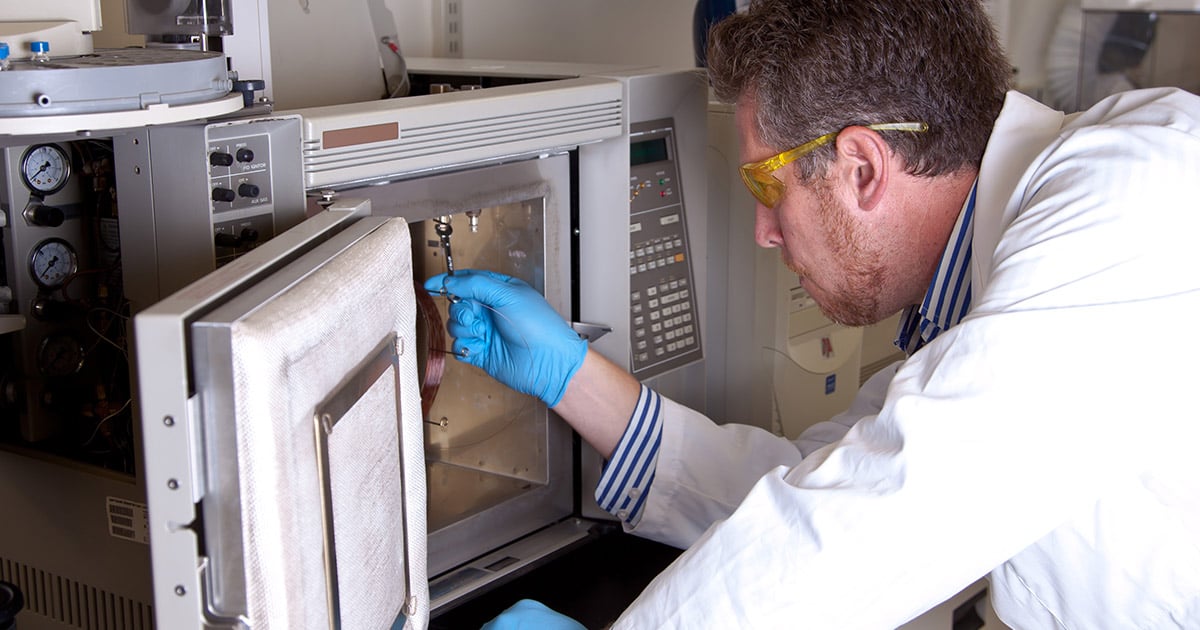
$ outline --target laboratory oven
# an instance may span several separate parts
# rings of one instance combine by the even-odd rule
[[[360,584],[405,584],[366,618],[424,620],[588,537],[595,520],[608,518],[590,498],[602,461],[542,405],[443,355],[446,300],[419,291],[424,278],[446,270],[448,240],[456,266],[494,269],[526,280],[592,339],[592,346],[672,398],[705,409],[705,232],[703,156],[706,85],[695,71],[410,59],[411,97],[285,110],[224,93],[139,126],[126,112],[40,117],[11,112],[3,129],[4,352],[2,498],[14,515],[0,529],[0,578],[17,584],[27,595],[21,627],[221,627],[266,617],[290,627],[350,621]],[[300,328],[346,363],[343,380],[322,373],[338,362],[312,355],[267,364],[283,376],[264,380],[283,394],[256,403],[261,387],[239,387],[236,341],[249,321],[271,333],[311,319],[333,329]],[[310,401],[318,410],[316,427],[285,424],[315,463],[302,475],[279,476],[300,460],[263,465],[257,453],[284,448],[256,426],[254,409],[278,409],[271,401]],[[379,462],[408,451],[407,463],[370,476],[338,439],[365,439],[356,404],[380,395],[396,398],[394,431],[368,449]],[[393,327],[367,335],[345,303],[343,282],[372,308],[381,301],[406,303]],[[275,617],[303,603],[273,589],[273,567],[295,567],[314,603],[311,618]],[[291,530],[253,500],[289,490],[314,502]],[[364,522],[380,525],[353,535],[328,524],[345,509],[367,510]],[[366,478],[382,488],[409,488],[401,502],[382,490],[374,503],[344,492]],[[383,555],[360,543],[374,531],[405,538]],[[385,283],[396,265],[365,254],[402,248],[403,273]],[[335,343],[343,322],[363,338],[354,350]],[[249,366],[291,352],[250,350]],[[380,561],[366,573],[346,568],[366,556]],[[292,540],[310,541],[311,556],[287,552]],[[404,395],[414,383],[421,394],[417,411]],[[378,510],[403,515],[403,522],[380,518]]]
[[[324,197],[369,199],[375,215],[402,216],[414,223],[416,281],[447,270],[442,235],[448,233],[456,268],[492,268],[524,279],[543,292],[600,352],[665,394],[701,410],[705,408],[702,313],[705,293],[703,164],[689,157],[702,155],[706,86],[697,72],[541,63],[506,63],[435,59],[410,59],[410,79],[417,92],[435,91],[438,96],[295,110],[304,120],[304,169],[312,206]],[[515,395],[457,362],[450,361],[426,426],[431,497],[446,497],[445,505],[431,499],[429,557],[435,606],[446,604],[585,536],[589,523],[572,518],[611,519],[591,498],[602,467],[601,456],[584,444],[573,457],[571,433],[541,406]],[[527,535],[520,545],[478,558],[479,550]],[[445,302],[437,299],[437,321],[445,316]],[[550,442],[544,453],[532,446]]]

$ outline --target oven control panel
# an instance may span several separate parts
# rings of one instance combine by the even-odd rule
[[[640,379],[653,377],[702,358],[700,328],[684,202],[671,119],[644,122],[632,126],[630,136],[630,248],[629,252],[631,361],[633,375]]]

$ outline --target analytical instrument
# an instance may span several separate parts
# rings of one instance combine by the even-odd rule
[[[5,357],[0,497],[17,517],[0,526],[0,578],[16,583],[27,595],[20,627],[227,627],[271,621],[286,628],[405,620],[416,624],[588,537],[595,519],[607,519],[590,498],[602,461],[540,403],[514,393],[450,358],[433,395],[427,381],[446,300],[417,316],[415,285],[452,265],[495,269],[531,282],[565,318],[594,333],[593,347],[684,404],[705,408],[705,226],[703,170],[705,84],[695,72],[632,67],[407,59],[408,98],[378,98],[395,92],[394,54],[363,53],[364,65],[340,58],[336,72],[371,77],[369,95],[279,81],[300,72],[288,65],[282,27],[294,41],[316,41],[329,27],[323,3],[216,2],[155,7],[129,0],[129,25],[148,34],[147,49],[95,50],[87,46],[98,22],[87,2],[68,38],[60,25],[14,38],[14,70],[0,71],[3,229]],[[377,330],[353,318],[386,304],[397,307]],[[33,41],[50,41],[49,65],[32,66]],[[283,576],[304,576],[304,588],[275,590]],[[288,505],[302,506],[299,521],[280,521]],[[283,342],[305,339],[311,354],[284,348]],[[361,415],[358,404],[396,413]],[[268,416],[275,432],[257,430]],[[415,407],[414,386],[427,395]]]

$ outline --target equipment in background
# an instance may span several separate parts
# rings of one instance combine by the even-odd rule
[[[825,420],[848,408],[858,390],[862,350],[863,332],[862,328],[850,328],[831,322],[820,310],[815,301],[799,284],[797,277],[780,264],[778,295],[781,307],[777,312],[775,341],[779,345],[768,348],[774,389],[774,401],[782,434],[793,440],[814,423]]]
[[[631,228],[643,210],[665,248],[668,233],[675,253],[665,275],[648,274],[696,314],[688,337],[673,350],[663,338],[665,360],[649,361],[643,376],[661,392],[703,410],[706,399],[700,318],[705,309],[705,287],[670,291],[673,281],[694,285],[705,277],[706,242],[702,167],[704,82],[694,71],[410,59],[411,98],[351,101],[283,111],[256,95],[272,92],[257,81],[238,94],[224,65],[238,57],[199,50],[234,43],[218,26],[223,17],[198,32],[161,34],[145,52],[221,64],[214,100],[181,104],[141,102],[109,111],[0,116],[3,163],[5,314],[7,365],[0,445],[0,501],[20,515],[1,527],[0,578],[15,582],[27,596],[20,627],[101,626],[116,617],[124,628],[228,626],[295,607],[261,600],[267,576],[239,562],[262,551],[234,541],[261,540],[272,523],[237,516],[258,510],[245,503],[248,464],[230,445],[253,433],[252,413],[230,428],[213,409],[230,405],[227,374],[179,353],[200,348],[199,337],[154,336],[131,322],[200,297],[205,305],[181,309],[177,333],[235,295],[219,284],[244,273],[258,281],[294,262],[288,252],[261,274],[249,270],[280,234],[306,234],[308,216],[327,216],[327,205],[363,196],[377,217],[402,217],[409,227],[414,280],[446,270],[438,222],[451,224],[457,267],[483,266],[521,277],[540,289],[565,317],[614,331],[595,340],[593,348],[632,370],[636,346],[631,310]],[[541,404],[509,391],[451,359],[418,433],[429,511],[403,529],[426,544],[427,560],[433,600],[410,583],[412,620],[458,603],[588,537],[595,518],[611,519],[589,497],[601,460],[590,448],[574,454],[570,430]],[[632,134],[667,148],[666,158],[639,162],[663,206],[635,209],[630,204]],[[121,88],[91,76],[104,70],[51,59],[97,89]],[[239,11],[255,2],[209,3],[244,33]],[[308,621],[318,623],[345,608],[329,596]],[[302,299],[304,315],[322,320],[322,301]],[[304,374],[279,380],[282,387],[303,387]],[[127,74],[138,76],[148,64],[131,64]],[[294,560],[270,551],[268,563]],[[414,342],[413,356],[434,345]]]
[[[693,13],[692,33],[693,37],[693,49],[697,67],[706,67],[706,59],[708,36],[709,31],[717,22],[738,10],[736,0],[697,0]]]
[[[754,236],[755,202],[736,175],[739,154],[732,105],[710,102],[708,108],[709,145],[708,149],[709,251],[730,261],[722,276],[711,276],[709,322],[724,322],[727,332],[723,346],[710,349],[710,356],[720,352],[716,365],[725,367],[723,372],[709,374],[710,416],[720,421],[751,424],[793,438],[810,425],[825,420],[848,407],[859,387],[864,330],[841,326],[827,319],[798,283],[798,279],[781,263],[778,250],[757,247]]]
[[[93,50],[91,33],[100,28],[99,1],[52,0],[4,7],[0,40],[8,45],[10,60],[0,74],[0,232],[4,284],[0,292],[5,333],[0,342],[5,369],[0,378],[0,498],[11,515],[0,527],[0,578],[15,583],[26,596],[18,624],[23,628],[72,626],[92,629],[113,623],[132,629],[151,627],[149,536],[130,322],[132,313],[158,299],[172,267],[157,260],[159,254],[181,265],[180,273],[196,268],[184,253],[158,249],[153,232],[152,196],[206,227],[195,235],[209,242],[199,267],[212,270],[210,191],[207,178],[198,177],[199,199],[181,190],[152,190],[147,125],[182,125],[241,112],[246,101],[220,53],[175,49]],[[156,148],[159,159],[176,150],[174,165],[209,172],[203,138],[190,153],[164,143]],[[143,155],[123,155],[113,138],[141,133],[133,142]],[[297,160],[291,187],[294,206],[303,209]],[[275,198],[266,182],[267,193],[256,195],[267,209]]]
[[[1063,8],[1048,48],[1046,62],[1047,73],[1046,102],[1067,112],[1084,111],[1105,97],[1120,91],[1140,88],[1174,86],[1200,94],[1200,3],[1195,0],[1156,0],[1134,2],[1130,0],[1070,0]]]

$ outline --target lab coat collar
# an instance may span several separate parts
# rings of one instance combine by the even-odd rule
[[[981,163],[976,202],[972,280],[977,293],[985,287],[994,268],[994,253],[999,243],[1001,233],[1015,218],[1025,193],[1023,178],[1031,164],[1060,133],[1066,117],[1063,112],[1051,109],[1018,92],[1010,91],[995,125]]]

